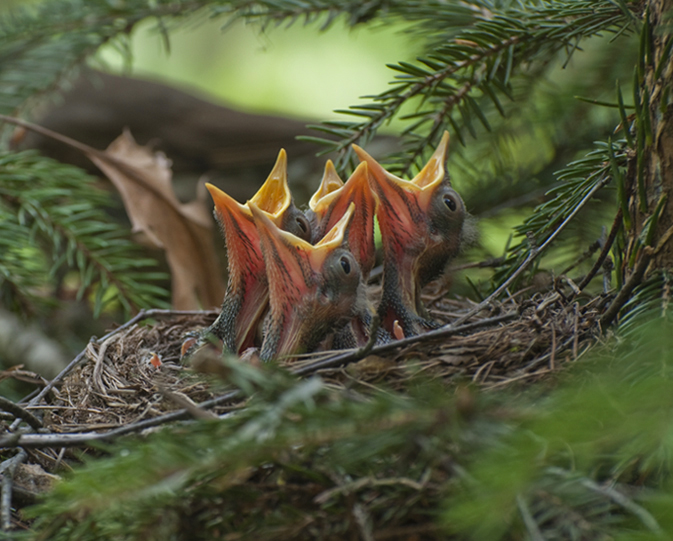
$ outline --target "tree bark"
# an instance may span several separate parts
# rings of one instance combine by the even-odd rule
[[[637,132],[643,143],[643,177],[646,199],[643,210],[638,193],[638,167],[630,167],[632,194],[630,205],[634,225],[630,232],[625,261],[635,264],[634,251],[643,247],[635,241],[640,237],[647,220],[655,214],[659,202],[665,197],[650,246],[661,248],[655,253],[649,269],[673,269],[673,243],[667,235],[673,226],[673,105],[671,101],[671,91],[673,87],[673,54],[664,55],[666,45],[673,37],[665,29],[673,22],[665,17],[673,6],[673,0],[649,0],[643,17],[644,31],[650,30],[647,37],[651,45],[652,55],[646,55],[647,46],[641,53],[645,63],[644,76],[640,86],[641,119],[635,121],[641,128]],[[642,117],[647,111],[649,115],[649,127],[646,117],[644,123]],[[649,107],[646,102],[649,95]]]

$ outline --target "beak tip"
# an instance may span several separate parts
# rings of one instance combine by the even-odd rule
[[[366,161],[367,157],[369,157],[369,154],[362,148],[356,144],[352,144],[351,146],[353,150],[358,157],[361,161]]]
[[[215,197],[215,195],[221,190],[214,185],[210,183],[205,183],[205,186],[211,195],[211,196]]]

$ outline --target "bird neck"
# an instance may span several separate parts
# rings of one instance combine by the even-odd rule
[[[394,321],[398,321],[406,336],[411,336],[417,334],[416,323],[418,316],[415,309],[419,302],[419,289],[416,279],[418,257],[410,254],[402,254],[398,256],[384,259],[383,287],[382,296],[379,306],[379,316],[381,320],[381,325],[389,334],[394,335]]]

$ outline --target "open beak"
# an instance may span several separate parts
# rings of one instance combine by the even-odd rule
[[[212,184],[206,184],[215,204],[215,213],[224,233],[228,259],[228,284],[220,315],[208,331],[223,341],[225,349],[233,353],[238,353],[253,345],[258,325],[268,304],[268,289],[263,257],[259,245],[259,237],[248,206],[242,205]]]
[[[288,231],[305,240],[311,240],[311,231],[309,222],[305,215],[294,204],[288,183],[287,170],[287,156],[285,150],[281,148],[276,162],[266,181],[250,201],[268,214],[274,223],[283,230]]]
[[[282,215],[289,207],[292,201],[292,197],[289,189],[287,175],[287,155],[284,149],[280,149],[275,165],[264,183],[257,192],[250,200],[252,202],[262,210],[275,217]]]
[[[308,222],[301,212],[294,207],[287,180],[287,159],[285,151],[281,150],[275,165],[265,182],[248,204],[242,205],[214,185],[206,184],[215,204],[215,212],[224,234],[228,257],[229,280],[220,315],[207,332],[222,340],[225,348],[230,352],[238,353],[254,345],[259,324],[268,306],[268,287],[263,255],[260,246],[259,235],[248,205],[253,204],[272,221],[280,227],[298,227],[296,213],[300,214],[308,229]]]
[[[379,203],[377,214],[384,244],[388,244],[388,249],[397,252],[404,251],[407,246],[420,243],[427,228],[427,214],[433,191],[444,181],[445,175],[444,165],[449,138],[448,132],[445,132],[440,144],[423,169],[410,182],[386,171],[378,162],[359,146],[353,145],[354,150],[362,162],[367,163],[371,172],[371,188],[376,193]]]
[[[355,206],[352,202],[341,218],[315,246],[280,228],[251,201],[249,206],[258,229],[269,285],[269,314],[264,326],[265,333],[261,350],[261,359],[266,360],[314,350],[329,333],[344,326],[353,315],[357,298],[361,291],[361,277],[358,264],[353,255],[342,247]]]
[[[407,337],[416,334],[425,326],[432,326],[431,322],[424,321],[425,310],[420,301],[420,287],[443,271],[447,261],[457,254],[465,211],[462,199],[451,187],[445,168],[445,164],[450,134],[445,132],[438,147],[420,172],[411,180],[405,180],[390,173],[360,147],[353,145],[354,150],[362,162],[367,163],[371,172],[370,184],[378,199],[377,215],[381,232],[384,256],[384,273],[383,294],[379,309],[382,325],[389,333],[394,334],[396,319]]]
[[[316,213],[318,219],[321,219],[326,209],[325,205],[320,203],[325,197],[343,187],[344,184],[337,172],[332,161],[328,159],[326,163],[324,173],[318,190],[314,193],[309,202],[310,209]]]
[[[370,187],[369,170],[369,165],[365,161],[359,165],[345,184],[342,183],[330,161],[328,161],[320,187],[310,200],[309,206],[315,217],[313,225],[313,242],[318,241],[341,219],[351,204],[356,204],[352,220],[347,233],[347,241],[349,249],[357,259],[363,277],[365,281],[374,264],[375,258],[374,231],[374,218],[376,210],[376,198]]]

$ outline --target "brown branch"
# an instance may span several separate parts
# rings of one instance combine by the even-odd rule
[[[83,445],[94,442],[111,442],[121,436],[151,428],[175,421],[188,419],[192,416],[187,409],[181,409],[154,418],[129,424],[106,432],[31,434],[13,434],[0,438],[0,447],[46,448],[51,447],[69,447]],[[240,396],[241,392],[237,390],[203,402],[197,405],[202,409],[207,409],[230,401]]]
[[[13,457],[4,461],[0,467],[0,471],[3,471],[0,500],[0,526],[2,531],[7,532],[11,529],[11,509],[12,499],[13,479],[17,468],[27,457],[25,450],[20,449],[18,453]]]
[[[664,246],[673,236],[673,225],[659,238],[659,240],[656,247],[647,246],[642,249],[641,256],[635,268],[633,273],[614,299],[601,318],[600,323],[602,328],[609,326],[630,297],[632,292],[642,281],[643,277],[652,258],[660,252]]]
[[[0,408],[7,412],[12,414],[16,418],[21,418],[30,425],[33,429],[38,430],[43,428],[42,422],[34,415],[20,406],[8,399],[0,396]]]
[[[517,313],[511,312],[506,314],[487,319],[484,319],[474,323],[457,326],[450,324],[423,334],[395,341],[372,348],[371,354],[379,354],[420,342],[467,332],[484,326],[495,325],[517,317]],[[317,371],[323,369],[348,364],[360,360],[364,357],[361,350],[355,350],[340,354],[308,364],[293,371],[293,374],[303,376]]]
[[[610,325],[630,296],[635,287],[641,283],[648,265],[654,255],[654,250],[650,247],[646,247],[642,250],[642,254],[632,274],[614,299],[601,318],[600,321],[601,328],[604,329]]]
[[[578,286],[579,290],[583,290],[589,283],[600,269],[614,242],[617,234],[622,223],[622,210],[619,208],[615,217],[611,230],[597,259],[594,265]]]

